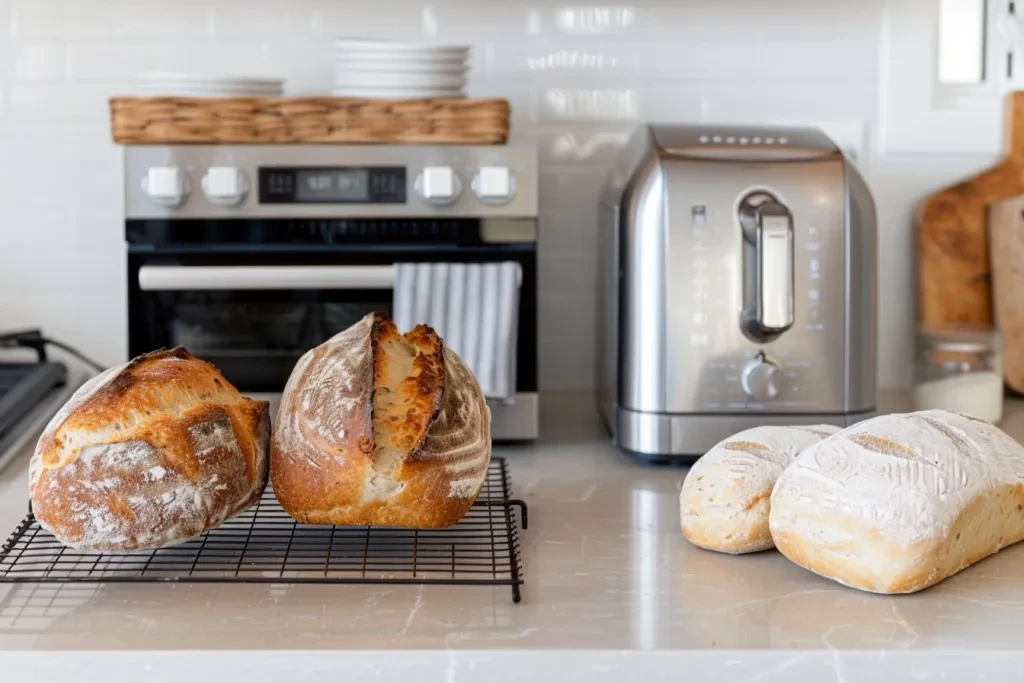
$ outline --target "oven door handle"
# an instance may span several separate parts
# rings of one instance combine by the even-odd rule
[[[142,291],[162,291],[257,290],[299,290],[318,289],[339,290],[362,289],[392,289],[395,281],[395,269],[394,265],[361,266],[179,266],[145,265],[138,269],[138,284]]]

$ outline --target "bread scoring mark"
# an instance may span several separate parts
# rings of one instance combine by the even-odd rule
[[[823,424],[817,425],[800,425],[789,427],[790,429],[794,429],[809,433],[822,439],[827,438],[841,431],[839,427]]]
[[[31,468],[31,492],[39,523],[72,547],[106,549],[158,547],[181,540],[179,530],[195,536],[209,525],[215,525],[249,502],[253,490],[265,481],[265,445],[260,448],[256,434],[243,450],[232,428],[231,416],[238,412],[265,415],[266,405],[246,400],[209,364],[194,358],[183,347],[146,354],[121,367],[112,368],[86,383],[51,421],[39,442]],[[249,475],[250,458],[262,458],[263,477]],[[262,442],[266,442],[267,425],[262,426]]]
[[[869,451],[884,455],[905,458],[913,460],[921,460],[920,455],[912,449],[890,439],[866,433],[847,435],[846,438]]]
[[[759,459],[772,461],[774,460],[772,450],[767,444],[753,441],[728,441],[721,445],[726,450],[745,453]]]
[[[938,421],[933,418],[922,415],[918,418],[927,424],[950,440],[959,455],[966,458],[979,448],[963,434]]]
[[[299,521],[351,524],[390,524],[432,527],[453,522],[452,513],[463,514],[466,501],[476,496],[484,480],[490,453],[489,412],[474,377],[428,326],[420,326],[402,336],[384,314],[372,314],[301,358],[288,381],[275,428],[275,487],[285,509]],[[351,368],[351,388],[343,398],[355,400],[348,418],[341,425],[322,425],[324,434],[308,423],[316,402],[304,400],[320,365],[332,354],[344,355]],[[321,470],[315,476],[326,480],[344,476],[340,468],[366,473],[319,500],[310,500],[289,470],[299,471],[300,464]],[[398,357],[383,363],[390,350],[400,352]]]

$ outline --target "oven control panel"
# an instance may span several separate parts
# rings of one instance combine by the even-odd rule
[[[259,202],[265,204],[319,203],[372,204],[402,204],[406,202],[406,169],[402,167],[349,167],[336,166],[332,167],[259,167]]]
[[[125,148],[126,218],[287,218],[291,217],[328,218],[440,216],[444,217],[533,217],[537,216],[538,178],[536,150],[528,146],[445,146],[231,145],[185,145],[177,146],[130,146]]]

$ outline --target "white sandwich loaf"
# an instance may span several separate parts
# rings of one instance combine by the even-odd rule
[[[691,543],[706,549],[735,554],[760,551],[773,547],[768,525],[769,499],[776,481],[783,471],[803,449],[838,431],[838,428],[827,425],[807,426],[762,426],[740,432],[714,446],[691,468],[684,481],[680,495],[680,513],[682,532]]]
[[[770,529],[776,546],[787,558],[810,570],[852,587],[879,593],[911,593],[934,584],[989,555],[1024,538],[1024,448],[998,428],[986,422],[940,409],[879,417],[857,424],[806,449],[780,477],[771,498]]]

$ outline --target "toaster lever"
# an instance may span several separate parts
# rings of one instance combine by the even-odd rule
[[[762,334],[777,335],[788,329],[794,322],[793,301],[794,281],[793,266],[793,240],[792,217],[785,205],[772,200],[761,203],[756,209],[757,291],[756,322]]]

